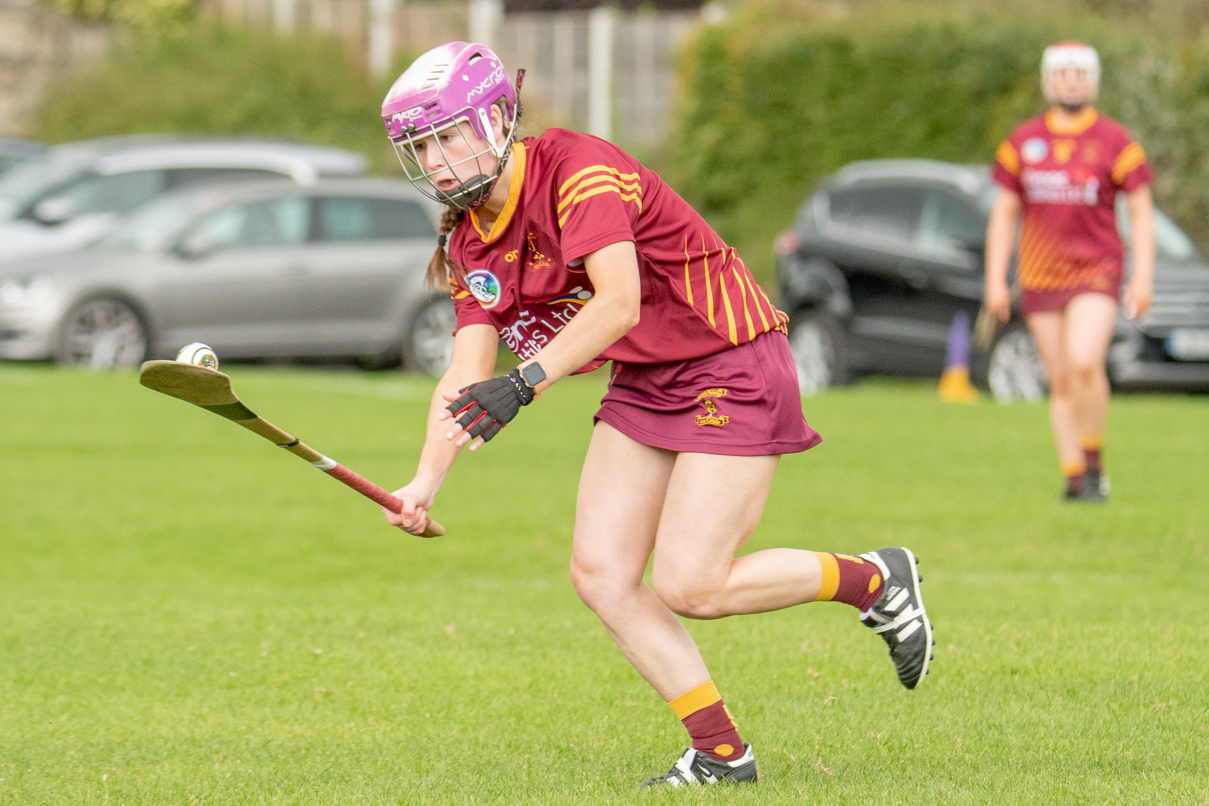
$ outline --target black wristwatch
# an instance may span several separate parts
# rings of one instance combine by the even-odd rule
[[[546,380],[547,376],[546,373],[539,363],[534,362],[527,365],[520,369],[520,375],[523,381],[532,389],[536,389],[537,385]]]

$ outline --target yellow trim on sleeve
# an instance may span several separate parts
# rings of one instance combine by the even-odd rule
[[[1005,140],[1000,145],[996,154],[996,161],[1013,176],[1019,176],[1020,172],[1019,158],[1014,148],[1009,141]]]
[[[832,601],[838,590],[840,578],[837,558],[829,553],[815,552],[822,567],[822,580],[819,593],[815,601]]]
[[[682,720],[694,713],[717,702],[722,699],[713,681],[711,680],[670,701],[669,704],[678,718]]]
[[[582,177],[591,172],[600,171],[611,174],[621,180],[634,181],[636,182],[639,178],[639,173],[623,174],[613,168],[603,165],[595,165],[583,169],[578,172],[565,181],[560,187],[558,193],[560,197],[565,194],[568,188]]]
[[[1123,150],[1114,163],[1111,173],[1113,181],[1117,186],[1124,182],[1128,174],[1146,162],[1146,156],[1141,146],[1136,142],[1130,142]]]

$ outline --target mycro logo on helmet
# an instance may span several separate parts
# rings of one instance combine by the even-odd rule
[[[471,90],[467,96],[466,102],[471,103],[477,96],[482,94],[488,89],[506,80],[506,73],[502,64],[497,64],[490,74]]]
[[[497,277],[491,272],[487,270],[477,270],[467,273],[466,280],[469,291],[480,303],[483,308],[493,308],[498,302],[500,298],[501,285]]]

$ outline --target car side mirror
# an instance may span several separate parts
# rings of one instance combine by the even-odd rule
[[[188,235],[177,244],[175,251],[182,257],[189,260],[197,260],[212,254],[216,249],[216,244],[212,238],[204,233],[195,232]]]
[[[39,202],[32,211],[33,219],[46,226],[56,226],[67,222],[75,216],[75,204],[71,199],[62,197],[54,197]]]

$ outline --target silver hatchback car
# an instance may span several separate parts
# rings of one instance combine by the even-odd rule
[[[362,176],[367,164],[362,155],[340,149],[276,141],[148,135],[133,135],[102,138],[59,145],[16,165],[0,176],[0,260],[78,248],[115,228],[122,214],[160,193],[199,182],[284,178],[306,185],[323,176]]]
[[[439,374],[447,367],[452,351],[454,313],[447,289],[427,289],[423,277],[436,244],[435,205],[402,180],[332,179],[301,187],[285,180],[188,188],[161,196],[130,213],[116,230],[85,249],[0,263],[0,359],[54,360],[95,369],[136,366],[148,357],[172,357],[181,346],[197,340],[211,345],[222,358],[289,358],[354,357],[381,366],[402,362],[409,369]]]

